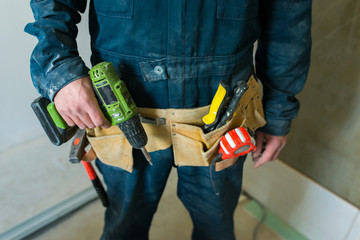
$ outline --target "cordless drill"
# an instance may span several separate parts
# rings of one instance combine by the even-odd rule
[[[140,149],[143,153],[147,161],[152,165],[151,157],[145,148],[148,140],[144,129],[140,121],[139,115],[135,104],[123,81],[118,76],[111,62],[102,62],[93,67],[90,71],[90,77],[92,81],[93,87],[101,109],[105,116],[113,125],[117,125],[121,130],[132,147],[136,149]],[[53,144],[60,145],[73,137],[78,127],[69,127],[59,114],[56,109],[54,104],[45,98],[39,96],[31,105],[46,133]]]
[[[112,125],[117,125],[121,130],[132,147],[136,149],[140,149],[143,153],[147,161],[152,165],[151,157],[145,148],[148,139],[139,117],[136,106],[125,84],[118,76],[111,62],[101,62],[93,67],[90,71],[90,78],[91,78],[95,93],[101,108],[106,117],[111,121]]]

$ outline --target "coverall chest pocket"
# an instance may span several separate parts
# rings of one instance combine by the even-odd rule
[[[133,16],[133,1],[135,0],[94,0],[94,6],[95,12],[99,15],[110,17],[121,18],[132,18]]]
[[[256,0],[217,0],[217,18],[219,19],[240,20],[248,20],[254,18],[258,16],[258,1]]]

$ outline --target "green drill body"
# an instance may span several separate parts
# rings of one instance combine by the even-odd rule
[[[151,163],[150,157],[145,148],[144,148],[147,143],[147,136],[143,127],[140,121],[136,106],[125,84],[118,76],[111,62],[103,62],[94,66],[90,71],[90,75],[96,96],[97,96],[99,104],[108,120],[111,120],[112,125],[116,125],[121,129],[131,146],[136,149],[141,149],[149,162]]]
[[[137,115],[137,109],[135,104],[131,96],[128,91],[124,82],[120,80],[113,66],[110,62],[103,62],[94,66],[90,71],[90,77],[97,97],[104,114],[106,115],[107,119],[111,121],[112,125],[116,125],[125,121]]]

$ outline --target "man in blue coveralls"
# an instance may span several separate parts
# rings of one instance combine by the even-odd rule
[[[253,153],[255,167],[276,159],[286,142],[292,119],[296,117],[300,105],[295,96],[304,86],[309,66],[311,43],[310,29],[311,25],[311,0],[173,0],[90,0],[89,25],[91,38],[92,64],[107,61],[111,62],[126,84],[138,107],[165,109],[186,109],[209,105],[221,79],[226,81],[232,86],[241,79],[249,79],[254,72],[263,85],[263,105],[267,124],[256,132],[257,151]],[[31,57],[31,71],[33,82],[40,94],[55,102],[56,108],[70,126],[76,125],[81,128],[110,127],[109,123],[99,109],[88,74],[88,70],[78,53],[76,41],[78,23],[86,7],[86,0],[32,0],[31,5],[36,21],[27,25],[25,31],[37,37],[39,41]],[[173,153],[171,148],[150,153],[155,166],[149,166],[137,150],[133,152],[135,163],[133,173],[96,161],[104,177],[108,190],[110,205],[106,211],[103,239],[147,239],[149,227],[173,164]],[[212,186],[208,167],[184,166],[178,167],[178,195],[190,214],[194,225],[192,239],[235,239],[233,228],[233,215],[241,190],[243,157],[232,167],[216,173],[217,185],[225,194],[215,195]],[[258,46],[254,65],[253,58],[253,46],[258,40]]]

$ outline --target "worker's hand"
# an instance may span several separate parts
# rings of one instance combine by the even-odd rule
[[[256,168],[264,164],[265,163],[276,160],[279,154],[286,144],[287,138],[289,136],[275,136],[258,131],[255,133],[256,145],[256,151],[252,153],[254,164],[254,168]]]
[[[57,110],[69,126],[77,125],[81,129],[89,128],[93,128],[99,126],[107,128],[111,126],[111,124],[104,116],[97,102],[91,82],[91,79],[89,77],[85,77],[76,80],[67,85],[57,92],[54,99],[55,106]]]

